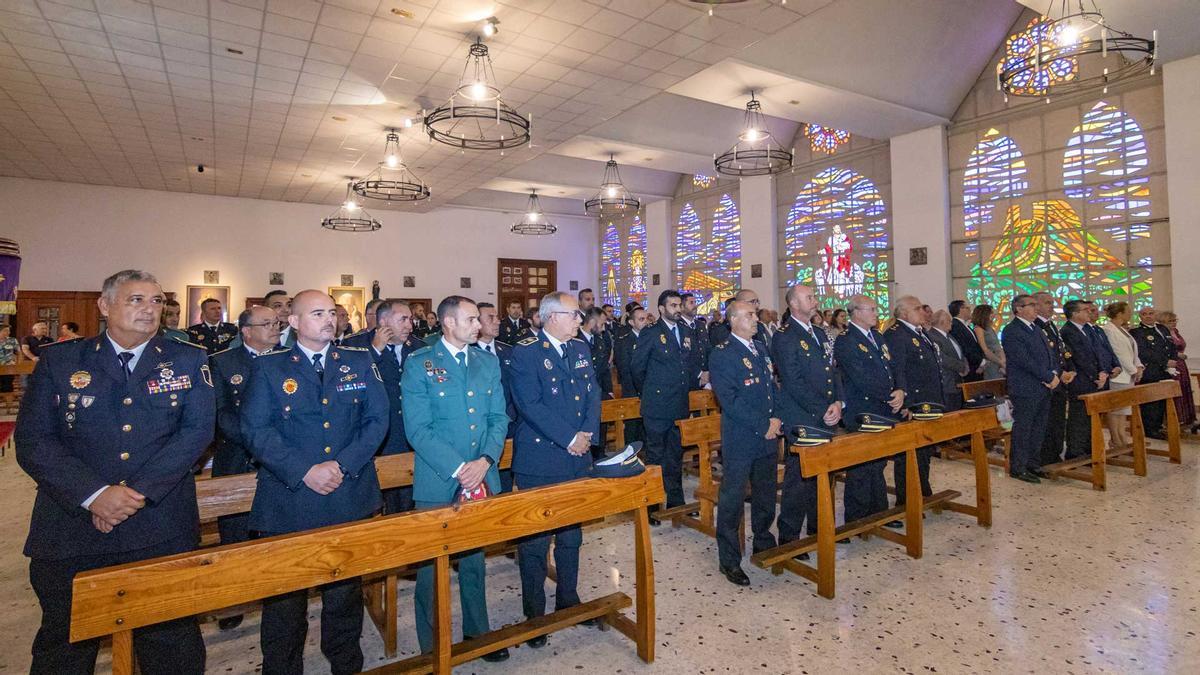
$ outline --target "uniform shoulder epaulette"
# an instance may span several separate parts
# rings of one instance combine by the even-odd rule
[[[291,349],[287,347],[279,347],[266,352],[261,353],[258,355],[259,357],[272,356],[290,353]]]
[[[785,332],[787,329],[789,324],[793,323],[789,320],[782,323],[776,330],[776,332]]]
[[[433,347],[432,345],[424,345],[416,350],[410,354],[410,357],[424,354],[432,351]],[[405,360],[406,364],[407,362],[408,356]]]
[[[359,336],[368,333],[370,329],[365,328],[360,330],[349,335],[347,335],[342,338],[343,340]]]
[[[517,346],[528,346],[534,344],[538,342],[538,338],[535,336],[531,336],[517,342]]]
[[[231,351],[233,351],[234,347],[230,347],[214,353],[210,355],[210,359],[211,358],[225,354]]]
[[[170,340],[166,340],[175,344],[184,345],[205,351],[207,351],[206,347],[190,342],[175,340]]]
[[[349,346],[343,345],[339,345],[337,348],[348,351],[366,352],[367,348],[363,347]]]
[[[496,341],[495,339],[495,344],[500,345],[511,348],[513,346],[512,345],[506,342],[501,341],[497,339]]]
[[[584,342],[584,340],[582,338],[578,337],[574,337],[570,339],[573,341],[575,341]]]
[[[714,348],[719,349],[723,349],[729,344],[728,340],[726,340],[714,346]]]
[[[81,337],[72,338],[67,340],[56,341],[51,343],[47,343],[40,346],[39,349],[43,349],[55,347],[61,345],[78,343],[84,339],[81,335]]]

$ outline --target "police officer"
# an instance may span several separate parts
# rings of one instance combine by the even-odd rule
[[[850,431],[858,431],[858,416],[864,412],[893,417],[904,405],[905,391],[894,381],[889,348],[876,327],[878,323],[878,311],[876,303],[866,296],[856,295],[849,299],[847,310],[850,316],[850,327],[836,340],[834,349],[835,361],[842,378],[845,398],[844,415],[845,424]],[[883,470],[886,460],[877,460],[848,468],[843,498],[845,523],[888,509],[888,503]]]
[[[1043,333],[1034,323],[1038,309],[1038,303],[1032,296],[1021,294],[1013,298],[1012,305],[1014,318],[1003,330],[1001,336],[1003,349],[1009,356],[1006,371],[1006,384],[1008,397],[1013,407],[1012,443],[1010,457],[1010,476],[1029,483],[1040,483],[1041,473],[1039,455],[1048,416],[1051,392],[1060,384],[1059,374],[1056,370],[1057,361]],[[1062,330],[1065,356],[1072,351],[1066,336],[1070,330],[1076,330],[1082,339],[1082,330],[1067,323]],[[1080,307],[1067,302],[1066,312],[1069,318]],[[1084,375],[1077,373],[1076,382]]]
[[[364,350],[332,345],[336,318],[333,299],[318,290],[306,290],[294,296],[289,324],[296,336],[295,346],[256,357],[241,407],[243,437],[259,467],[257,488],[250,515],[249,529],[263,537],[353,521],[369,516],[380,508],[380,491],[373,458],[388,429],[387,395],[372,358]],[[360,579],[356,578],[330,583],[322,588],[321,649],[335,674],[361,671],[364,657],[359,645],[363,617]],[[301,673],[307,629],[308,592],[301,590],[267,599],[263,602],[260,638],[264,673]]]
[[[521,340],[532,336],[536,336],[542,328],[541,320],[537,307],[531,307],[526,310],[525,317],[527,325],[514,336],[514,342],[509,344],[515,344]]]
[[[169,339],[185,342],[191,342],[191,336],[185,331],[178,328],[180,322],[181,308],[180,303],[173,299],[164,299],[163,306],[161,324],[161,334]]]
[[[757,320],[757,313],[760,306],[760,299],[755,291],[748,289],[740,289],[733,297],[731,301],[745,302],[750,304],[755,308],[757,326],[754,339],[765,346],[770,344],[770,339],[765,324]],[[728,313],[728,300],[726,306],[726,316],[724,320],[713,324],[710,328],[711,345],[715,345],[728,339],[730,328]]]
[[[706,319],[697,316],[697,304],[695,295],[691,293],[681,293],[682,307],[681,318],[691,331],[696,342],[700,362],[701,376],[701,382],[696,383],[700,386],[707,383],[708,371],[708,355],[712,346],[709,341],[709,333]],[[768,347],[771,343],[767,342],[763,344]]]
[[[157,336],[164,294],[154,276],[140,270],[124,270],[105,279],[97,306],[108,323],[104,335],[45,346],[23,397],[15,431],[17,461],[38,485],[24,552],[30,559],[30,582],[42,610],[41,624],[33,643],[31,673],[52,675],[93,672],[100,640],[69,642],[73,578],[79,572],[193,550],[199,541],[199,527],[195,485],[191,469],[212,439],[215,420],[212,381],[203,349]],[[134,630],[134,650],[142,673],[173,675],[204,672],[205,650],[196,619],[187,618]]]
[[[502,324],[497,314],[496,308],[492,303],[482,302],[477,305],[480,315],[480,329],[475,346],[488,353],[495,355],[499,360],[501,368],[501,377],[506,403],[506,412],[510,420],[506,438],[513,438],[518,417],[512,397],[510,372],[513,346],[499,339],[498,335]],[[501,477],[504,491],[509,491],[512,485],[511,470],[501,470]]]
[[[685,504],[682,484],[682,449],[676,421],[689,416],[688,392],[698,383],[700,373],[698,357],[690,331],[680,318],[683,300],[677,291],[669,289],[661,292],[658,301],[661,320],[643,330],[633,348],[632,371],[636,390],[641,393],[640,408],[646,436],[646,455],[649,463],[661,465],[667,509]]]
[[[1060,385],[1051,392],[1046,432],[1040,454],[1040,461],[1043,466],[1061,461],[1064,450],[1066,419],[1068,400],[1066,385],[1073,376],[1068,374],[1062,339],[1055,321],[1055,296],[1051,293],[1044,290],[1033,295],[1038,304],[1037,315],[1034,322],[1044,333],[1048,341],[1058,372],[1062,374]]]
[[[264,304],[276,312],[276,317],[280,331],[278,338],[278,344],[290,349],[295,343],[296,335],[289,322],[289,318],[292,312],[292,300],[286,290],[276,289],[267,293],[264,297]]]
[[[710,359],[713,390],[721,406],[721,430],[723,475],[720,487],[717,517],[717,537],[720,572],[732,583],[739,586],[750,586],[750,580],[740,566],[741,556],[740,525],[743,520],[744,485],[749,481],[751,490],[751,517],[754,553],[773,548],[777,542],[770,530],[775,514],[776,468],[782,425],[776,406],[776,389],[769,357],[765,346],[753,339],[756,328],[756,313],[752,304],[735,301],[726,308],[731,330],[730,339],[713,347]]]
[[[778,396],[780,416],[787,432],[799,425],[832,430],[842,418],[842,388],[832,366],[833,344],[822,328],[812,325],[808,320],[819,305],[812,287],[794,284],[785,296],[790,316],[772,338],[771,353],[781,386]],[[807,521],[807,534],[812,535],[817,531],[817,491],[816,478],[802,478],[798,455],[787,451],[780,509],[777,524],[780,544],[800,539],[802,526]],[[803,553],[796,558],[807,561],[809,554]]]
[[[500,489],[497,466],[503,450],[508,423],[498,359],[473,345],[479,333],[479,310],[474,302],[462,296],[448,296],[437,306],[443,335],[435,344],[418,349],[404,370],[401,385],[405,408],[405,430],[415,453],[414,498],[418,509],[445,505],[480,495],[485,484],[487,493],[496,494]],[[481,549],[457,556],[464,640],[489,632],[485,582],[485,561]],[[416,628],[422,653],[433,649],[433,564],[419,567],[415,595]],[[483,655],[485,661],[502,661],[508,658],[507,648]]]
[[[217,421],[216,447],[212,464],[212,475],[216,477],[246,473],[256,470],[241,429],[242,397],[246,390],[254,359],[276,347],[278,332],[275,312],[264,306],[255,306],[242,312],[238,318],[241,339],[238,345],[212,355],[210,359],[216,393]],[[248,540],[249,514],[233,514],[219,517],[218,528],[222,545]],[[221,629],[231,629],[241,624],[242,615],[222,617],[218,622]]]
[[[1172,379],[1177,371],[1176,362],[1178,358],[1178,351],[1165,326],[1159,326],[1157,318],[1157,310],[1152,307],[1143,307],[1139,312],[1140,325],[1129,331],[1137,343],[1138,355],[1145,367],[1140,383],[1145,384]],[[1157,401],[1151,403],[1141,404],[1140,408],[1147,436],[1161,440],[1167,440],[1164,424],[1166,410],[1165,405],[1174,403],[1166,401]]]
[[[239,332],[237,327],[230,323],[222,321],[224,312],[221,302],[213,297],[201,301],[201,322],[191,326],[187,330],[192,342],[205,348],[209,356],[228,347],[228,342],[236,337]]]
[[[378,308],[384,301],[382,300],[378,301],[372,300],[368,305],[366,309],[366,316],[370,318],[370,326],[346,336],[341,340],[340,344],[347,346],[356,347],[365,349],[373,345],[376,341],[376,336],[378,333]],[[381,345],[387,343],[387,340],[381,340]],[[411,325],[411,315],[409,322]]]
[[[544,325],[538,336],[524,339],[514,348],[512,369],[513,393],[520,420],[514,440],[513,467],[517,488],[528,489],[587,476],[592,464],[589,450],[599,433],[601,394],[586,344],[574,336],[580,325],[577,301],[567,293],[555,292],[542,297],[539,311]],[[547,558],[551,536],[555,539],[556,590],[555,609],[559,610],[580,604],[577,588],[579,550],[582,540],[581,527],[574,525],[526,538],[518,545],[524,615],[530,619],[544,615],[546,602],[544,586],[547,574]],[[546,636],[540,636],[527,642],[537,649],[546,643]]]
[[[632,362],[633,348],[641,332],[646,327],[647,314],[642,307],[634,305],[627,315],[626,332],[617,336],[614,351],[614,360],[617,370],[622,398],[638,397],[639,393],[632,370]],[[625,437],[627,442],[644,441],[644,431],[641,419],[625,420]]]
[[[606,316],[601,308],[594,307],[583,314],[581,326],[577,336],[587,345],[596,383],[600,390],[601,401],[614,398],[611,364],[613,352],[612,333],[605,329]],[[593,439],[591,451],[594,459],[602,459],[607,436],[608,424],[602,424],[600,431]]]
[[[914,296],[906,295],[897,299],[893,311],[894,322],[885,334],[885,341],[890,351],[892,371],[898,388],[904,390],[906,404],[911,406],[921,403],[934,403],[941,407],[945,405],[942,389],[941,368],[937,349],[923,331],[924,315],[921,301]],[[919,477],[922,495],[928,496],[933,495],[929,477],[931,458],[934,446],[923,446],[916,450]],[[905,454],[901,453],[893,457],[893,470],[897,507],[906,503],[906,479]]]
[[[514,345],[520,338],[518,337],[523,331],[529,327],[529,322],[522,316],[522,304],[520,300],[511,300],[506,307],[506,315],[500,323],[499,330],[499,339],[504,342],[510,345]]]

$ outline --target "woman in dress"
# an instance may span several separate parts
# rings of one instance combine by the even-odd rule
[[[1143,365],[1138,356],[1137,343],[1127,329],[1133,311],[1128,302],[1120,301],[1106,306],[1104,310],[1109,320],[1102,328],[1118,360],[1121,370],[1120,374],[1109,378],[1109,385],[1111,390],[1125,389],[1134,386],[1140,379],[1144,370]],[[1110,448],[1119,448],[1128,447],[1131,443],[1128,431],[1128,418],[1131,413],[1129,406],[1109,413],[1105,416],[1110,438]]]
[[[1177,315],[1173,312],[1168,310],[1159,313],[1158,321],[1169,328],[1171,339],[1177,349],[1178,357],[1176,364],[1176,378],[1181,388],[1181,396],[1175,399],[1180,425],[1195,428],[1197,419],[1191,381],[1186,361],[1187,357],[1185,352],[1187,344],[1181,334],[1177,329]]]
[[[994,326],[994,311],[991,305],[982,304],[976,306],[972,313],[972,328],[976,338],[982,349],[985,360],[983,375],[984,379],[999,379],[1005,376],[1006,361],[1004,352]]]
[[[839,336],[846,332],[848,324],[848,315],[845,309],[839,308],[832,311],[825,327],[825,331],[831,342],[836,340]]]

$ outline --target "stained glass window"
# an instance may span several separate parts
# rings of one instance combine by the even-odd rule
[[[821,171],[801,188],[786,215],[783,233],[784,263],[783,282],[787,284],[798,282],[813,286],[824,306],[844,306],[846,298],[858,294],[868,295],[886,309],[890,301],[890,235],[886,202],[876,185],[864,175],[848,168],[830,167]]]
[[[622,259],[621,240],[616,223],[609,221],[605,226],[601,247],[601,304],[613,304],[616,308],[623,305],[620,300],[620,272]]]
[[[740,285],[741,263],[740,215],[735,200],[726,192],[717,198],[707,219],[701,215],[708,207],[687,202],[682,206],[675,233],[674,269],[677,287],[682,291],[695,293],[699,312],[704,313],[719,308],[719,304],[732,295]]]
[[[811,150],[816,153],[834,154],[840,146],[850,141],[850,135],[848,131],[833,128],[817,124],[806,123],[804,127],[804,134],[809,139]]]
[[[1040,16],[1031,20],[1024,31],[1014,34],[1007,39],[1003,59],[997,68],[1017,67],[1024,63],[1034,65],[1045,58],[1041,54],[1048,49],[1062,49],[1066,25],[1058,22],[1052,22],[1048,17]],[[1032,67],[1022,71],[1014,77],[1011,86],[1013,93],[1024,95],[1045,95],[1052,85],[1073,80],[1079,75],[1077,57],[1068,55],[1045,63],[1040,68]]]
[[[996,202],[1022,196],[1029,186],[1026,176],[1026,163],[1015,142],[992,127],[988,130],[972,152],[968,161],[963,183],[963,203],[965,232],[968,237],[977,236],[981,228],[991,223]]]
[[[1081,124],[1075,127],[1063,159],[1064,192],[1070,197],[1085,200],[1095,209],[1089,209],[1089,222],[1097,225],[1150,216],[1150,193],[1148,171],[1149,160],[1144,134],[1135,120],[1111,104],[1100,101],[1085,114]],[[1149,226],[1144,223],[1121,224],[1108,230],[1119,239],[1149,236]]]
[[[703,189],[710,187],[715,183],[715,177],[699,174],[694,174],[693,176],[692,183],[693,187]]]
[[[613,303],[622,308],[625,302],[636,302],[645,307],[647,297],[647,273],[645,264],[646,254],[646,228],[639,216],[635,216],[629,230],[627,241],[627,292],[621,304]]]

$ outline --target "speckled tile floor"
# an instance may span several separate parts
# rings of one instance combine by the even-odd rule
[[[790,575],[776,577],[745,563],[752,587],[734,588],[717,573],[715,542],[694,531],[666,526],[652,530],[657,578],[657,659],[651,667],[638,660],[632,644],[617,632],[577,627],[552,635],[545,649],[516,648],[505,664],[469,663],[459,673],[521,672],[824,673],[843,668],[864,672],[1020,673],[1200,673],[1200,445],[1185,445],[1182,467],[1151,457],[1148,478],[1137,478],[1125,469],[1110,469],[1108,492],[1095,492],[1087,484],[1067,480],[1035,486],[1008,479],[993,468],[994,527],[983,529],[957,514],[930,515],[926,521],[924,558],[913,561],[897,546],[875,538],[838,548],[838,596],[832,601],[817,597],[814,585]],[[0,672],[26,672],[39,613],[27,580],[27,563],[20,553],[34,487],[9,455],[0,461],[0,512],[11,515],[0,526],[5,544],[0,551]],[[610,522],[586,532],[580,591],[585,599],[623,589],[632,594],[632,528],[628,522]],[[204,626],[210,673],[252,673],[260,668],[256,613],[237,629],[221,633],[213,623]],[[520,620],[519,576],[514,562],[499,556],[488,561],[488,593],[493,627]],[[954,488],[973,498],[972,469],[968,464],[934,461],[934,489]],[[412,584],[401,583],[400,648],[406,657],[417,649],[411,613]],[[317,646],[319,604],[311,604],[307,666],[310,673],[329,672]],[[384,663],[379,636],[367,620],[362,641],[369,667]],[[107,653],[102,652],[99,672],[108,672]]]

